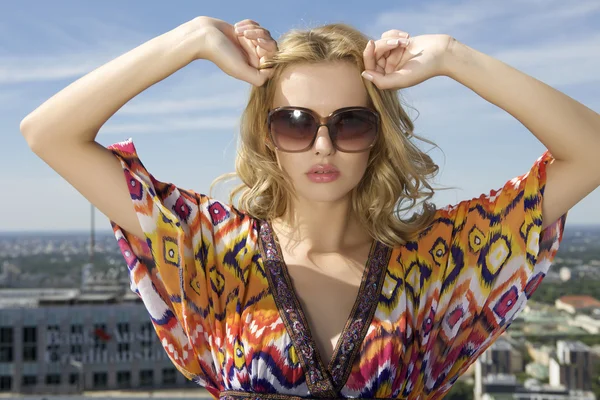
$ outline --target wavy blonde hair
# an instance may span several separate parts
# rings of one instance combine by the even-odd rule
[[[306,30],[291,29],[278,40],[278,50],[272,58],[261,64],[260,68],[274,68],[272,77],[260,87],[252,86],[247,105],[241,117],[240,134],[235,167],[236,171],[219,176],[211,184],[209,194],[217,182],[226,179],[240,178],[243,183],[231,191],[229,201],[233,204],[235,195],[241,195],[237,208],[258,219],[271,220],[283,216],[296,192],[287,174],[278,167],[275,151],[268,138],[267,115],[272,105],[276,86],[285,67],[301,63],[350,62],[360,71],[364,70],[363,51],[369,39],[359,31],[345,23],[333,23]],[[415,239],[419,232],[430,225],[436,212],[435,205],[426,201],[435,194],[427,179],[436,176],[440,169],[428,155],[416,147],[409,139],[417,138],[436,147],[435,143],[415,135],[413,123],[400,104],[397,91],[380,89],[370,82],[364,80],[369,99],[369,106],[379,112],[381,119],[381,131],[376,143],[371,150],[366,171],[360,182],[351,192],[351,210],[371,237],[393,247]],[[400,219],[400,212],[413,208],[419,198],[423,198],[423,211],[406,220]],[[401,201],[409,201],[409,206],[400,207]]]

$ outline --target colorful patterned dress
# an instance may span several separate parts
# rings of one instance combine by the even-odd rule
[[[544,278],[560,245],[567,213],[542,231],[542,203],[546,177],[546,165],[554,159],[547,150],[528,172],[507,182],[501,189],[438,210],[433,224],[419,235],[418,239],[393,249],[375,240],[367,261],[357,299],[329,364],[320,357],[282,256],[278,241],[268,221],[258,220],[228,204],[153,178],[141,162],[131,139],[108,146],[121,163],[135,209],[146,239],[142,240],[110,221],[127,266],[132,290],[143,300],[160,341],[176,368],[189,379],[206,388],[217,399],[369,398],[442,399],[460,375],[506,330]]]

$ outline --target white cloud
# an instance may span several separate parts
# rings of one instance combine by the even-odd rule
[[[178,98],[150,100],[126,105],[118,112],[121,115],[169,114],[187,112],[194,112],[212,110],[218,110],[235,108],[235,109],[243,107],[245,102],[244,99],[245,93],[236,92],[219,94],[202,97],[201,93],[193,98],[182,99]]]
[[[123,134],[169,132],[196,131],[208,131],[213,132],[214,130],[227,129],[236,129],[239,125],[239,116],[226,116],[217,117],[194,117],[159,119],[150,122],[142,123],[108,123],[100,129],[99,134]]]
[[[377,17],[374,25],[376,29],[372,35],[377,37],[385,30],[395,28],[418,34],[431,33],[447,33],[463,40],[476,40],[486,28],[498,26],[496,31],[499,36],[507,36],[517,34],[526,34],[529,38],[542,31],[557,34],[557,27],[563,28],[569,24],[575,23],[580,24],[582,18],[587,17],[600,12],[600,3],[596,0],[581,0],[575,3],[556,0],[508,0],[500,2],[494,1],[484,1],[464,0],[457,2],[435,2],[419,3],[419,11],[393,11],[382,13]]]
[[[514,67],[527,72],[539,79],[552,86],[588,83],[600,81],[600,39],[600,33],[555,41],[547,40],[544,44],[532,45],[526,45],[497,52],[493,56]]]

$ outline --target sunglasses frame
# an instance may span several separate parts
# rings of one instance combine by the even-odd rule
[[[380,131],[380,117],[378,112],[368,107],[356,106],[345,107],[335,110],[326,117],[322,117],[314,111],[308,108],[295,106],[284,106],[269,110],[267,121],[267,127],[270,139],[274,147],[282,152],[295,153],[303,152],[309,150],[313,146],[317,136],[318,131],[321,126],[327,126],[330,139],[335,149],[338,151],[346,153],[358,153],[367,151],[373,147],[377,141]],[[272,133],[271,124],[272,115],[281,110],[299,110],[307,113],[313,116],[318,123],[309,145],[301,150],[286,150],[279,147],[276,143]],[[374,115],[376,126],[376,135],[374,140],[367,148],[359,150],[351,151],[340,149],[337,142],[337,132],[332,121],[338,114],[349,111],[357,111],[355,110],[366,111]],[[334,136],[331,132],[335,132]]]

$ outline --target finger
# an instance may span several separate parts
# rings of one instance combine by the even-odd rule
[[[377,60],[377,66],[376,70],[377,70],[383,73],[385,70],[386,60],[382,58],[381,58]]]
[[[267,48],[261,47],[262,44],[258,41],[256,41],[258,45],[256,48],[257,55],[259,58],[259,63],[262,63],[269,59],[274,58],[273,57],[277,51],[277,47],[271,48]]]
[[[272,40],[267,40],[263,38],[259,37],[256,41],[257,45],[261,47],[259,48],[270,52],[274,52],[278,50],[278,45],[276,41],[271,39]]]
[[[386,59],[386,63],[385,72],[390,73],[397,70],[403,58],[405,53],[410,46],[411,41],[410,38],[407,38],[408,44],[404,44],[393,51],[390,54]]]
[[[256,38],[261,37],[265,39],[272,39],[272,38],[269,31],[263,28],[258,28],[260,29],[246,29],[241,32],[245,37],[253,39],[258,39]]]
[[[243,20],[239,21],[233,25],[237,27],[239,26],[243,26],[246,25],[251,24],[259,26],[260,24],[257,22],[253,20],[249,19],[245,19]]]
[[[259,28],[257,25],[253,24],[244,24],[246,25],[236,26],[234,28],[236,34],[243,34],[246,30],[250,30]]]
[[[249,38],[254,46],[259,59],[264,56],[268,55],[272,55],[277,49],[277,42],[273,40],[266,30],[254,30],[250,31],[244,31],[244,37]]]
[[[375,41],[375,58],[378,59],[382,57],[385,52],[389,51],[404,45],[398,38],[394,39],[381,39]],[[389,40],[393,41],[388,43]]]
[[[407,32],[396,29],[392,29],[385,32],[381,35],[381,38],[387,38],[408,37],[409,35]]]
[[[253,45],[256,45],[255,49],[260,63],[261,63],[265,60],[262,60],[271,57],[275,52],[275,51],[267,49],[263,47],[261,47],[261,42],[258,40],[252,40]]]
[[[402,78],[397,76],[397,73],[387,74],[383,74],[370,70],[364,71],[371,75],[374,79],[368,79],[372,82],[380,89],[389,89],[394,88],[400,86],[399,82]]]
[[[258,85],[256,86],[261,86],[271,78],[274,72],[274,68],[265,68],[267,69],[262,69],[258,70],[258,77],[257,82],[258,80]]]
[[[376,61],[374,55],[374,44],[372,40],[369,40],[363,52],[363,57],[366,71],[367,70],[374,70],[376,66]]]
[[[248,63],[256,69],[259,65],[259,58],[256,51],[256,47],[251,40],[244,37],[238,37],[239,42],[245,52],[248,59]]]

